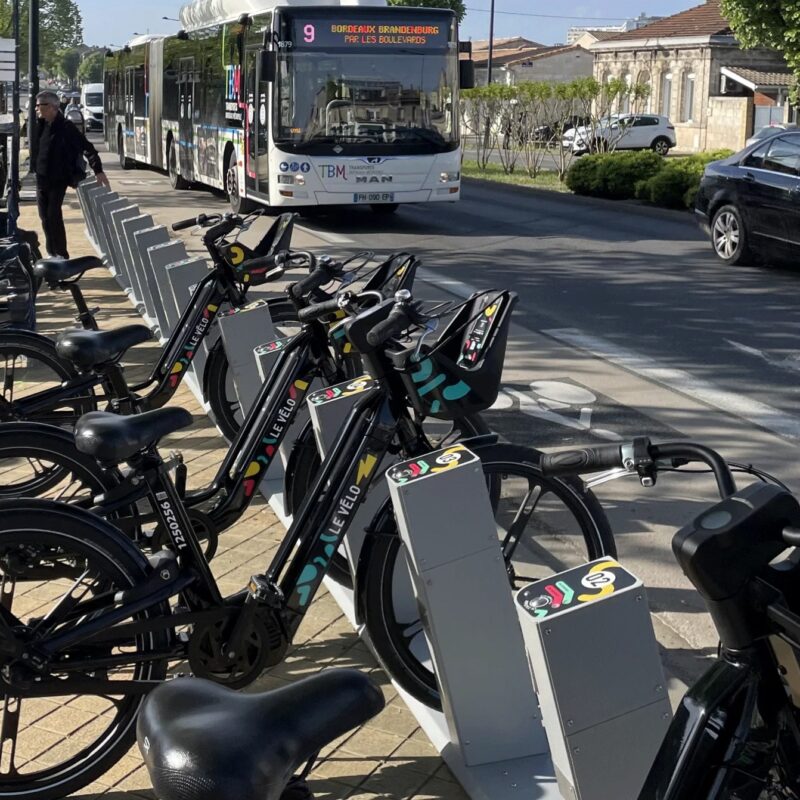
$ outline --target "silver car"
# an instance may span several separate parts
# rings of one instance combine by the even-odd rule
[[[764,127],[763,127],[746,140],[745,147],[748,147],[753,144],[772,135],[782,131],[799,129],[797,123],[773,123]]]

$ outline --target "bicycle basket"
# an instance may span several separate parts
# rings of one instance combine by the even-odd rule
[[[374,290],[383,292],[384,297],[390,298],[399,290],[412,288],[417,269],[421,262],[409,253],[398,253],[391,256],[376,269],[363,287],[364,291]]]
[[[466,304],[462,306],[433,345],[423,344],[416,356],[416,344],[390,355],[395,367],[401,375],[412,406],[422,416],[453,420],[485,410],[495,402],[499,392],[512,310],[517,301],[517,295],[510,291],[491,291],[474,294]]]
[[[269,270],[262,267],[250,270],[248,263],[253,259],[274,254],[281,251],[289,251],[291,244],[295,214],[291,213],[286,213],[279,216],[271,226],[257,246],[252,249],[238,241],[224,245],[219,249],[224,260],[233,271],[236,281],[251,286],[257,286],[266,283],[266,276]]]

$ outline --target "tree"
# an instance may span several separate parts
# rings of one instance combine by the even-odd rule
[[[56,71],[59,59],[59,51],[69,48],[74,48],[81,44],[83,35],[81,14],[75,0],[40,0],[40,66],[51,71]],[[20,26],[21,39],[20,60],[22,71],[26,71],[28,56],[28,33],[29,3],[21,1]],[[0,0],[0,37],[11,38],[13,34],[12,27],[12,0]]]
[[[79,51],[72,48],[59,51],[58,64],[60,73],[72,83],[76,81],[81,60]]]
[[[459,22],[462,21],[466,13],[466,9],[463,0],[389,0],[389,5],[408,7],[424,7],[450,9],[456,13]]]
[[[765,46],[782,53],[789,67],[800,82],[800,0],[760,0],[756,3],[751,0],[722,0],[721,5],[722,13],[731,25],[740,43],[745,47]],[[794,91],[794,101],[800,99],[797,85]]]
[[[102,82],[104,73],[105,55],[105,50],[99,50],[89,54],[83,59],[78,70],[78,77],[82,83],[97,83]]]

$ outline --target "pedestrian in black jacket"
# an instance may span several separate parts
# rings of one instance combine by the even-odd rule
[[[37,133],[31,147],[31,169],[36,173],[38,209],[45,235],[46,249],[49,255],[68,257],[66,234],[63,218],[62,207],[67,188],[75,185],[81,177],[79,161],[84,154],[99,183],[109,187],[109,182],[103,171],[101,159],[94,145],[70,122],[62,114],[58,97],[54,92],[44,91],[36,97]]]

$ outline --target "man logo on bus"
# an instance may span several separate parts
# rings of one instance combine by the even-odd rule
[[[323,178],[341,178],[347,181],[346,165],[335,165],[330,164],[326,165],[321,165],[320,168]]]

